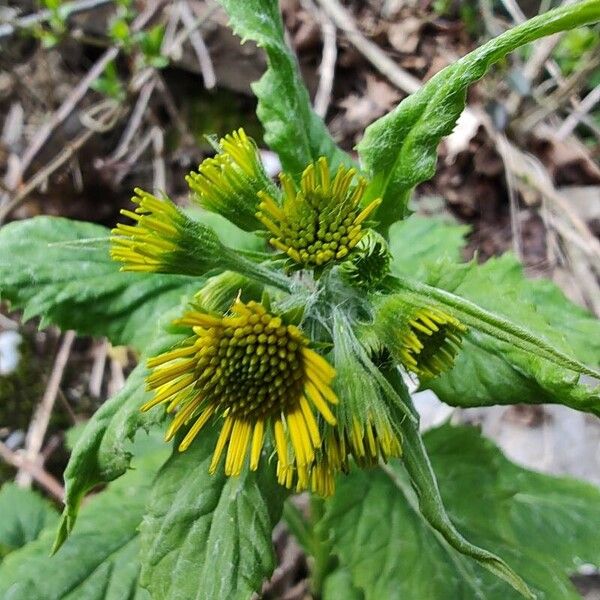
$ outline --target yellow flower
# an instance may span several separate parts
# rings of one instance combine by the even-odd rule
[[[269,241],[275,248],[285,253],[298,264],[311,268],[344,259],[358,243],[364,234],[362,225],[382,201],[376,199],[361,210],[361,204],[367,183],[364,178],[359,177],[356,185],[352,186],[356,173],[356,169],[340,166],[332,180],[326,158],[322,157],[316,162],[310,165],[303,172],[298,192],[288,174],[279,175],[284,196],[281,204],[266,191],[258,191],[260,202],[257,217],[274,236]]]
[[[122,209],[121,214],[134,220],[136,225],[119,224],[112,230],[110,254],[113,259],[124,264],[120,270],[165,273],[178,273],[192,275],[200,275],[213,268],[220,265],[226,253],[223,246],[212,230],[188,218],[174,203],[167,199],[162,200],[136,187],[132,201],[137,205],[134,211]]]
[[[378,334],[395,358],[407,369],[422,377],[433,378],[452,367],[462,344],[462,336],[467,329],[459,320],[435,306],[421,306],[398,295],[391,295],[379,305],[374,322],[374,326]]]
[[[258,191],[268,190],[275,194],[275,187],[264,170],[256,145],[252,139],[247,136],[242,128],[221,139],[219,143],[220,151],[214,158],[205,159],[199,167],[197,172],[191,172],[186,179],[194,198],[203,208],[220,214],[243,229],[250,231],[260,229],[261,225],[255,216],[258,200]]]
[[[209,420],[218,420],[221,429],[210,467],[210,473],[215,471],[221,458],[225,453],[225,474],[239,475],[249,452],[251,470],[257,470],[266,434],[271,433],[278,459],[278,471],[287,473],[294,464],[306,470],[315,459],[315,452],[321,445],[321,436],[314,410],[333,426],[336,422],[329,405],[339,402],[330,386],[335,372],[325,359],[308,347],[308,340],[296,326],[284,324],[280,317],[269,314],[264,306],[251,300],[246,304],[237,299],[226,316],[217,316],[197,311],[190,311],[176,323],[192,328],[193,334],[179,346],[147,361],[152,371],[147,380],[148,388],[154,390],[154,397],[141,408],[145,411],[159,404],[167,404],[167,413],[177,411],[165,435],[168,441],[185,426],[188,430],[178,446],[180,451],[185,451]]]

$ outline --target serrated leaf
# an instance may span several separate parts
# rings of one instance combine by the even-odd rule
[[[522,267],[510,254],[481,265],[448,265],[438,272],[429,271],[429,283],[468,299],[486,309],[503,316],[544,338],[558,350],[595,366],[600,364],[600,321],[583,309],[572,304],[553,283],[543,280],[528,280],[523,276]],[[573,371],[549,362],[540,356],[522,351],[508,343],[475,331],[470,331],[465,337],[463,347],[453,368],[435,379],[423,382],[423,386],[431,389],[445,402],[453,405],[468,406],[521,403],[561,403],[576,409],[598,413],[600,409],[600,389],[585,384]]]
[[[141,363],[130,374],[123,389],[117,394],[102,405],[87,423],[83,432],[79,434],[64,474],[65,484],[65,506],[55,544],[55,550],[60,547],[74,528],[82,499],[88,491],[97,485],[112,481],[123,475],[129,467],[132,457],[133,442],[136,432],[141,429],[148,430],[163,419],[164,415],[159,411],[141,412],[140,408],[153,394],[146,391],[145,378],[147,373],[144,358]],[[148,349],[148,355],[158,354],[175,344],[179,337],[174,335],[164,335]]]
[[[0,490],[0,558],[36,539],[44,527],[53,526],[58,519],[58,513],[51,504],[36,492],[29,489],[21,488],[12,483],[5,483]]]
[[[231,28],[244,40],[253,40],[266,51],[268,63],[268,69],[261,79],[252,86],[258,100],[257,114],[265,129],[264,140],[279,155],[283,168],[295,178],[299,177],[308,164],[322,156],[326,156],[334,170],[341,164],[352,165],[352,159],[335,144],[321,118],[312,110],[308,94],[300,76],[296,58],[285,43],[283,26],[277,0],[218,0],[229,14]]]
[[[215,433],[205,430],[185,453],[175,452],[161,470],[153,487],[146,516],[141,527],[141,555],[142,569],[141,582],[150,592],[153,597],[163,600],[220,600],[224,598],[246,600],[261,587],[262,582],[273,570],[275,562],[271,538],[273,529],[281,514],[286,491],[278,485],[274,474],[264,461],[257,473],[245,471],[240,477],[226,478],[221,469],[209,476],[208,469],[215,443]]]
[[[138,557],[139,545],[138,529],[143,513],[153,475],[165,457],[165,448],[160,444],[146,442],[146,450],[137,453],[145,455],[135,462],[136,469],[90,500],[83,509],[78,528],[56,555],[50,556],[55,528],[47,528],[37,540],[10,554],[0,566],[0,597],[12,600],[149,600],[149,594],[138,587],[139,565]]]
[[[434,467],[444,501],[453,520],[470,539],[494,551],[514,565],[541,600],[566,600],[579,598],[568,577],[583,562],[600,564],[600,550],[595,529],[589,525],[600,520],[600,491],[593,486],[565,478],[556,478],[531,472],[509,462],[494,445],[472,428],[446,425],[425,435],[424,440]],[[364,591],[366,600],[394,597],[467,600],[509,600],[520,597],[505,584],[447,547],[429,528],[410,500],[411,492],[400,462],[395,460],[383,470],[353,471],[346,477],[340,477],[336,494],[329,505],[322,526],[330,530],[341,561],[351,573],[353,583]]]
[[[74,329],[80,333],[106,336],[115,344],[124,344],[143,349],[154,335],[158,321],[168,309],[181,303],[182,297],[189,296],[199,289],[202,280],[181,276],[119,272],[119,265],[110,259],[108,252],[109,230],[101,226],[60,218],[43,216],[7,224],[0,231],[0,298],[9,300],[15,308],[24,308],[24,319],[42,316],[42,325],[53,323],[64,329]]]
[[[485,75],[491,66],[512,51],[541,37],[596,21],[600,18],[600,3],[596,0],[587,0],[544,13],[500,35],[444,69],[433,77],[419,90],[405,99],[391,112],[368,127],[362,140],[357,147],[362,162],[373,181],[368,197],[383,197],[383,201],[376,214],[382,228],[388,228],[394,221],[407,217],[407,204],[411,190],[419,183],[431,178],[435,171],[438,144],[442,138],[450,133],[465,106],[467,88]]]

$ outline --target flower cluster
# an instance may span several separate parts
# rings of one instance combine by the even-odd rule
[[[324,157],[307,166],[296,183],[290,174],[281,174],[279,188],[266,176],[256,144],[241,129],[220,140],[216,157],[207,159],[187,179],[193,200],[206,210],[217,212],[264,243],[262,251],[248,253],[235,250],[211,228],[194,220],[169,200],[136,190],[134,211],[121,211],[135,223],[117,225],[112,234],[111,256],[127,270],[203,276],[189,310],[173,323],[182,333],[181,341],[169,350],[148,360],[147,388],[153,395],[141,408],[145,411],[162,404],[171,418],[165,440],[177,439],[178,450],[185,451],[209,423],[220,429],[209,470],[213,474],[223,462],[225,475],[235,476],[275,457],[277,481],[288,488],[309,489],[326,496],[333,492],[336,474],[347,472],[353,464],[366,468],[402,455],[402,441],[398,426],[400,399],[392,394],[380,361],[384,357],[387,370],[401,368],[423,378],[434,377],[453,366],[465,329],[458,319],[434,303],[424,304],[397,289],[389,270],[391,257],[385,238],[371,228],[380,199],[366,201],[369,183],[354,167],[341,166],[333,173]]]

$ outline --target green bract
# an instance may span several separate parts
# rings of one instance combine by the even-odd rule
[[[25,315],[137,348],[141,359],[122,391],[99,408],[80,436],[66,470],[66,504],[50,559],[52,510],[34,496],[24,496],[0,534],[0,595],[12,598],[68,598],[249,599],[276,566],[270,536],[282,514],[312,560],[314,592],[325,598],[414,599],[543,597],[560,599],[577,597],[567,577],[583,562],[600,565],[600,555],[592,524],[600,522],[600,491],[586,484],[534,474],[511,464],[473,429],[445,426],[422,436],[405,378],[413,378],[453,406],[552,402],[600,415],[600,391],[582,378],[600,379],[600,323],[570,303],[551,283],[526,281],[516,259],[506,256],[480,266],[458,262],[465,228],[408,216],[407,201],[414,186],[433,175],[437,144],[451,130],[464,106],[467,87],[512,50],[540,37],[600,19],[600,1],[584,1],[541,15],[500,36],[445,69],[386,116],[369,126],[359,146],[360,167],[338,148],[313,110],[287,43],[276,0],[222,1],[235,32],[265,49],[269,69],[254,87],[266,141],[279,156],[284,170],[278,184],[268,179],[255,143],[241,129],[221,139],[217,154],[187,176],[192,200],[207,212],[184,211],[168,200],[137,189],[134,208],[112,232],[100,226],[45,217],[9,224],[0,230],[0,293]],[[293,489],[312,491],[312,510],[308,520],[285,501]],[[88,491],[120,477],[101,494],[77,513]],[[158,430],[175,443],[168,460]],[[0,504],[17,493],[11,487],[0,490]],[[39,521],[21,528],[18,518]]]

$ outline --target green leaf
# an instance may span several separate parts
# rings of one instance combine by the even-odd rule
[[[572,304],[553,283],[545,280],[528,280],[523,276],[522,267],[514,257],[506,255],[489,261],[483,265],[447,265],[436,272],[432,270],[429,274],[430,283],[476,303],[482,307],[506,318],[543,338],[557,350],[594,366],[600,365],[600,321],[583,309]],[[452,405],[469,406],[522,403],[561,403],[576,409],[600,413],[600,389],[585,385],[573,371],[550,362],[541,356],[524,351],[494,337],[471,330],[465,337],[462,349],[453,368],[435,379],[422,383],[424,387],[430,388],[445,402]]]
[[[600,1],[588,0],[565,6],[538,16],[506,32],[475,50],[438,73],[418,91],[405,99],[391,112],[368,127],[362,140],[357,147],[362,162],[373,181],[368,196],[373,198],[381,196],[383,201],[376,214],[382,228],[388,228],[394,221],[407,217],[407,204],[411,190],[419,183],[431,178],[435,172],[437,147],[441,139],[452,131],[458,118],[465,106],[467,88],[485,75],[492,65],[514,50],[541,37],[596,21],[600,18]]]
[[[296,58],[285,43],[283,26],[277,0],[218,0],[230,16],[230,26],[244,40],[252,40],[265,49],[268,62],[268,69],[261,79],[252,86],[258,100],[257,114],[265,129],[264,140],[279,156],[284,170],[297,179],[308,164],[325,155],[334,170],[341,164],[353,165],[351,158],[336,145],[327,130],[321,118],[313,112],[308,94],[300,76]]]
[[[342,567],[335,570],[326,578],[324,582],[321,596],[322,600],[363,600],[365,595],[353,585],[351,576],[347,569]]]
[[[464,245],[464,236],[469,232],[469,226],[456,224],[440,217],[425,217],[413,215],[407,219],[393,224],[389,231],[389,248],[393,258],[391,265],[392,272],[399,275],[409,275],[418,279],[425,279],[431,263],[442,260],[457,262],[461,259],[461,252]]]
[[[593,486],[565,478],[556,478],[527,471],[509,462],[494,445],[472,428],[446,425],[425,435],[424,440],[437,476],[442,496],[452,518],[460,530],[477,543],[494,551],[516,567],[540,600],[566,600],[580,598],[568,578],[581,563],[600,564],[600,550],[595,529],[589,525],[600,520],[600,491]],[[447,546],[428,526],[416,508],[412,492],[400,461],[395,461],[384,468],[370,471],[355,470],[338,480],[338,490],[329,504],[322,526],[330,531],[339,557],[350,573],[354,585],[364,590],[366,600],[394,597],[465,600],[511,600],[519,597],[514,590]]]
[[[154,474],[165,457],[165,447],[160,443],[150,443],[146,440],[144,444],[146,450],[138,449],[138,454],[144,455],[136,464],[136,469],[90,500],[83,509],[77,530],[56,555],[49,557],[55,528],[47,528],[37,540],[10,554],[0,567],[0,597],[12,600],[121,600],[126,599],[149,600],[149,595],[138,587],[139,565],[138,557],[139,547],[138,527],[142,518],[151,482]]]
[[[65,506],[55,544],[55,549],[59,548],[73,529],[81,503],[86,493],[95,486],[109,482],[123,475],[129,467],[132,458],[133,442],[136,432],[141,429],[149,430],[152,426],[162,421],[165,414],[159,410],[141,412],[140,407],[152,396],[151,392],[146,391],[145,378],[147,371],[143,360],[130,374],[124,387],[120,392],[103,404],[87,423],[83,432],[79,435],[64,474],[65,484]],[[148,349],[148,356],[157,354],[173,346],[181,337],[173,335],[164,335]]]
[[[11,483],[5,483],[0,490],[0,534],[0,558],[36,539],[40,533],[45,527],[54,525],[58,517],[57,512],[48,501],[42,498],[38,493],[28,489],[21,488]]]
[[[182,599],[193,600],[249,599],[253,592],[259,591],[263,580],[270,575],[276,564],[271,539],[273,528],[280,517],[286,492],[277,484],[273,469],[268,468],[264,456],[261,468],[256,472],[245,472],[239,477],[226,478],[220,468],[215,475],[209,475],[208,470],[216,436],[206,429],[185,453],[175,452],[161,470],[152,490],[147,514],[141,528],[142,585],[148,589],[153,597],[168,600]]]
[[[37,217],[8,224],[0,230],[0,297],[11,302],[15,308],[24,308],[24,319],[42,316],[41,327],[53,323],[64,329],[74,329],[83,334],[105,335],[115,344],[129,344],[141,350],[152,340],[158,321],[168,309],[181,303],[182,297],[188,297],[200,288],[202,280],[181,276],[120,272],[118,264],[110,259],[108,252],[109,229],[93,224],[52,217]]]

